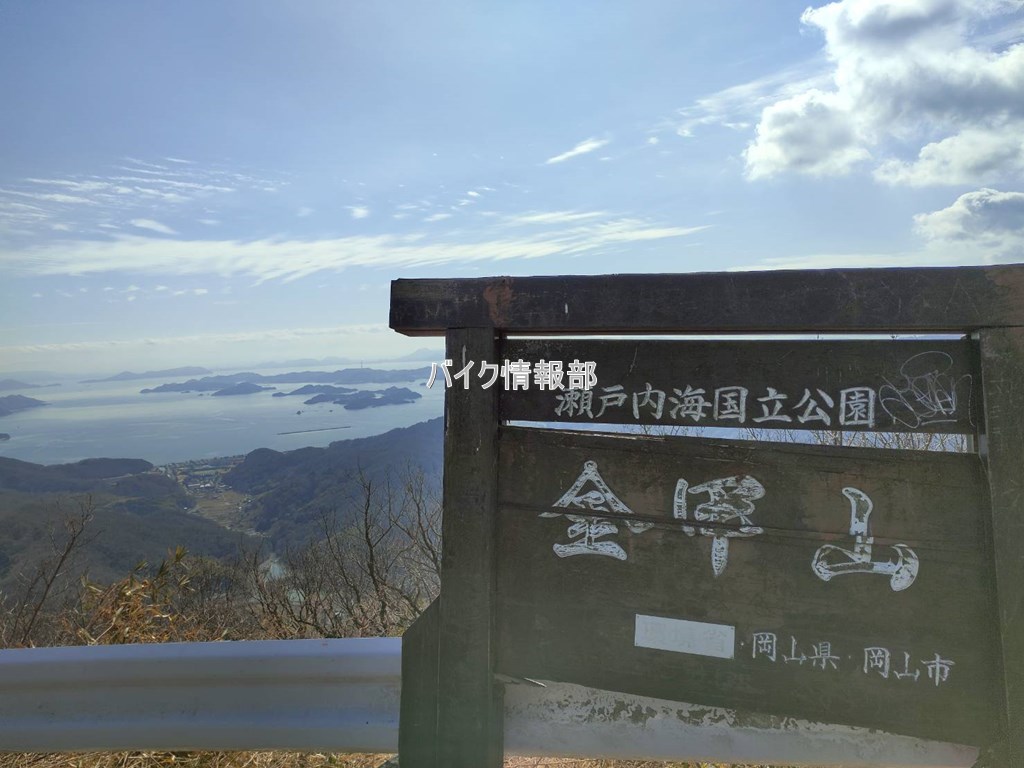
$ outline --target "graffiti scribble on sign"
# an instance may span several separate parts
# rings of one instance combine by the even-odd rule
[[[857,488],[847,487],[841,490],[851,503],[850,534],[854,537],[853,548],[849,549],[830,544],[822,545],[816,552],[812,561],[812,570],[821,580],[828,581],[837,576],[852,573],[872,573],[890,576],[890,586],[893,591],[903,591],[913,584],[919,569],[919,559],[915,552],[905,544],[892,545],[893,554],[890,560],[873,560],[873,538],[870,534],[869,519],[874,505],[867,494]]]
[[[728,563],[729,537],[749,537],[763,533],[763,528],[753,525],[750,516],[756,511],[753,502],[765,496],[765,489],[759,481],[748,475],[716,479],[691,487],[685,479],[678,480],[675,492],[673,509],[675,518],[688,521],[687,494],[709,494],[709,499],[697,505],[693,512],[692,520],[702,525],[683,525],[683,531],[690,536],[698,534],[712,538],[711,564],[714,575],[719,577],[724,571]],[[740,527],[731,529],[723,528],[719,524],[736,524]]]
[[[878,391],[880,406],[892,419],[894,424],[902,424],[912,429],[931,424],[957,421],[961,406],[969,407],[972,378],[968,373],[955,379],[950,373],[954,363],[951,356],[943,352],[931,351],[917,354],[907,359],[900,368],[900,375],[895,382],[887,381]]]
[[[617,542],[599,539],[619,533],[618,526],[610,520],[592,516],[579,516],[566,512],[542,512],[540,517],[558,517],[564,514],[572,524],[567,531],[569,538],[574,540],[567,544],[555,544],[552,549],[560,557],[579,555],[605,555],[621,560],[627,560],[627,554]],[[601,476],[596,461],[589,460],[584,463],[583,470],[570,488],[553,504],[553,508],[568,509],[576,508],[590,512],[609,512],[621,515],[633,515],[633,511],[613,492]],[[630,532],[639,533],[652,528],[652,523],[637,521],[625,521]]]

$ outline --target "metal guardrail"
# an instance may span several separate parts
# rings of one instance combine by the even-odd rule
[[[282,749],[384,753],[397,751],[401,676],[401,639],[393,638],[163,644],[0,650],[0,751]],[[557,683],[522,683],[505,686],[505,747],[510,754],[562,756],[708,760],[736,762],[911,766],[971,766],[978,749],[842,726],[748,715],[718,708],[681,704]]]
[[[194,750],[320,749],[345,751],[390,752],[397,751],[401,642],[399,638],[183,643],[3,650],[0,654],[0,749],[8,751],[62,751],[127,749]]]

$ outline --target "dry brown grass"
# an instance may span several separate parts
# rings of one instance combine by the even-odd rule
[[[388,759],[389,755],[351,755],[274,751],[246,752],[143,752],[48,754],[12,754],[0,755],[0,765],[4,768],[377,768]]]
[[[388,763],[390,755],[329,754],[278,751],[274,752],[209,752],[193,753],[171,752],[141,752],[62,754],[0,754],[0,767],[5,768],[378,768]],[[581,760],[567,758],[513,757],[505,760],[504,768],[728,768],[719,764],[645,761]],[[763,768],[760,766],[745,766],[741,768]]]

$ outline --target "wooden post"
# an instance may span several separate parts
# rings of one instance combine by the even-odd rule
[[[987,463],[992,505],[992,530],[994,565],[1001,639],[1005,705],[1006,740],[992,755],[1003,767],[1024,768],[1024,327],[983,329],[980,335],[983,400],[985,427],[981,442],[981,454]]]
[[[453,374],[473,362],[467,389],[459,379],[446,392],[445,417],[441,595],[438,620],[438,646],[437,765],[447,768],[499,768],[503,759],[501,687],[494,679],[495,635],[493,628],[493,608],[495,596],[495,540],[497,501],[497,430],[499,381],[485,390],[478,375],[481,362],[498,363],[498,349],[493,328],[449,329],[446,356],[453,361]]]
[[[436,768],[439,764],[437,760],[437,693],[438,671],[438,619],[440,598],[436,598],[407,630],[402,639],[402,677],[399,730],[399,754],[403,768]]]

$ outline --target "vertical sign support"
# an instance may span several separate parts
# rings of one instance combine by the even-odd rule
[[[437,746],[438,765],[448,768],[500,768],[503,757],[501,689],[494,677],[495,637],[493,630],[493,607],[496,589],[497,449],[498,385],[485,390],[474,376],[447,389],[445,413],[441,597],[439,607]],[[498,346],[493,328],[457,328],[447,331],[446,355],[456,373],[471,363],[498,361]]]
[[[1008,768],[1024,768],[1024,420],[1021,406],[1024,401],[1024,327],[983,329],[979,334],[980,344],[985,431],[981,441],[981,453],[987,464],[992,506],[992,533],[994,564],[1002,653],[1003,678],[1005,690],[1005,712],[1006,742],[998,746],[993,755],[994,761]]]
[[[477,376],[467,375],[446,390],[445,406],[441,594],[408,630],[403,639],[403,682],[399,744],[402,768],[500,768],[503,762],[503,689],[494,677],[496,646],[494,615],[496,573],[498,385],[485,389]],[[496,335],[492,328],[451,328],[446,333],[446,355],[455,374],[471,363],[497,362],[499,353]]]

